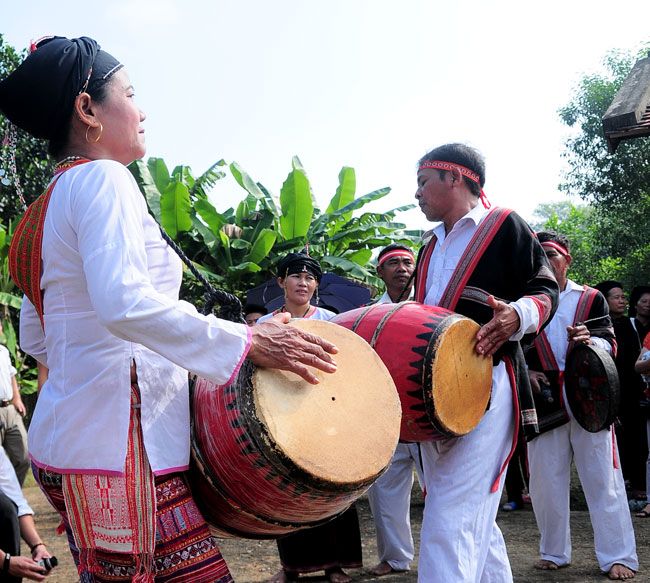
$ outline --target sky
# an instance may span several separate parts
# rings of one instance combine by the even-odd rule
[[[486,193],[493,204],[514,208],[530,221],[538,203],[564,200],[557,187],[566,168],[562,155],[569,130],[559,122],[558,109],[567,103],[582,75],[600,70],[603,57],[610,49],[638,50],[649,41],[650,2],[646,0],[525,2],[506,0],[271,0],[118,0],[84,3],[74,0],[0,0],[0,32],[7,42],[19,50],[43,35],[90,36],[125,64],[135,88],[137,103],[146,114],[147,156],[163,157],[170,168],[185,163],[198,175],[217,160],[236,161],[255,179],[277,195],[296,155],[300,157],[319,205],[324,209],[336,189],[340,168],[347,165],[356,169],[358,195],[389,185],[392,193],[369,208],[382,211],[414,202],[416,162],[429,149],[454,140],[475,146],[486,156]],[[231,180],[224,182],[210,195],[219,211],[242,199],[243,191]],[[429,228],[417,209],[397,215],[410,228]]]

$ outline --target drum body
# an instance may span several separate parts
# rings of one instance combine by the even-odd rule
[[[564,377],[567,401],[576,420],[585,430],[594,433],[609,427],[614,421],[618,413],[620,398],[620,385],[617,371],[614,361],[610,355],[604,350],[592,345],[578,344],[568,353]]]
[[[401,412],[398,397],[390,375],[377,356],[365,342],[344,328],[324,321],[294,320],[292,324],[333,341],[338,347],[336,374],[316,373],[321,383],[313,386],[292,373],[270,369],[257,369],[246,360],[235,382],[223,389],[202,378],[196,381],[192,395],[193,412],[191,484],[198,504],[215,533],[220,536],[240,536],[248,538],[271,538],[323,523],[343,511],[370,486],[389,464],[398,440]]]
[[[376,304],[337,315],[332,321],[352,330],[370,343],[388,369],[398,390],[402,408],[402,420],[400,438],[404,441],[426,441],[460,436],[470,432],[479,422],[486,410],[491,392],[492,376],[492,359],[479,356],[475,350],[475,336],[480,327],[474,321],[445,309],[413,302],[403,302],[398,304]]]

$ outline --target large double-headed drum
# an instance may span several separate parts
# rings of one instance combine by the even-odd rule
[[[472,320],[445,309],[413,302],[403,302],[398,304],[377,304],[336,315],[333,321],[353,331],[370,343],[388,369],[396,385],[402,405],[401,439],[405,441],[426,441],[468,434],[480,421],[485,412],[491,394],[492,372],[492,359],[478,355],[475,349],[478,324]]]
[[[348,330],[330,322],[294,319],[293,325],[330,340],[338,347],[336,374],[317,372],[321,384],[311,385],[292,373],[271,369],[257,369],[246,360],[235,382],[223,389],[204,379],[198,379],[193,390],[192,487],[197,501],[209,524],[218,535],[254,538],[273,538],[302,528],[319,525],[344,510],[370,486],[389,464],[399,437],[401,409],[395,386],[389,373],[377,355],[366,342]]]

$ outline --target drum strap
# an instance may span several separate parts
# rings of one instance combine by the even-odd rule
[[[53,179],[45,192],[38,197],[28,208],[14,231],[9,251],[9,270],[12,278],[16,285],[28,298],[33,305],[40,318],[41,326],[44,327],[43,306],[43,294],[40,286],[42,271],[42,244],[44,223],[51,195],[58,180],[64,172],[76,166],[90,161],[86,159],[81,159],[58,166]]]
[[[573,327],[584,321],[587,320],[595,299],[599,292],[595,289],[585,285],[583,291],[580,296],[576,310],[573,325]],[[567,351],[567,355],[575,344],[574,342],[570,342]]]
[[[559,371],[559,366],[556,359],[545,331],[543,331],[535,338],[534,345],[541,363],[543,371]],[[574,317],[573,326],[586,320],[592,307],[594,300],[599,292],[595,289],[584,285],[584,289],[579,298]],[[566,354],[568,354],[573,347],[574,343],[572,342],[568,344]],[[562,383],[562,373],[559,381]]]
[[[478,226],[473,236],[462,255],[440,300],[439,306],[454,311],[457,304],[465,288],[484,252],[489,246],[505,220],[512,210],[500,207],[493,207]],[[426,282],[430,261],[437,242],[437,238],[434,234],[421,251],[417,266],[415,300],[423,304],[426,296]]]
[[[517,387],[517,383],[514,366],[510,357],[504,357],[507,372],[511,389],[513,394],[514,414],[515,425],[514,430],[511,448],[509,453],[506,459],[503,463],[491,487],[491,494],[498,491],[501,479],[503,475],[506,471],[516,449],[519,436],[521,419],[521,406]]]
[[[564,423],[568,422],[569,418],[564,397],[564,371],[561,371],[547,335],[543,330],[535,339],[533,345],[536,351],[543,371],[547,372],[551,371],[558,372],[558,377],[559,409],[549,417],[544,417],[546,423],[541,424],[540,429],[544,432],[551,430]],[[573,326],[586,320],[592,308],[595,299],[598,293],[597,289],[585,286],[579,298],[574,315]],[[574,343],[572,342],[567,345],[566,355],[568,355],[573,347]],[[564,412],[561,417],[557,417],[561,412]]]

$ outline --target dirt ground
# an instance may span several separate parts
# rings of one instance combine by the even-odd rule
[[[578,489],[575,485],[572,506],[571,522],[573,549],[573,561],[571,567],[554,572],[536,571],[531,565],[537,557],[538,533],[531,507],[508,513],[500,512],[497,519],[506,540],[515,581],[519,583],[550,583],[561,582],[586,583],[607,581],[598,568],[593,551],[593,536],[588,515]],[[237,583],[251,583],[265,581],[280,568],[275,541],[256,541],[240,539],[225,539],[220,541],[221,550]],[[51,583],[75,583],[78,579],[64,536],[56,536],[54,532],[59,521],[36,485],[26,488],[25,493],[36,514],[38,529],[51,550],[61,562],[46,580]],[[372,566],[377,562],[374,526],[365,495],[358,503],[362,539],[364,568]],[[641,566],[634,581],[650,582],[650,520],[633,518],[638,550]],[[355,581],[375,581],[413,583],[417,581],[417,562],[414,561],[412,572],[377,578],[368,574],[362,569],[348,571]],[[414,488],[412,500],[412,521],[414,537],[418,542],[423,508],[423,501],[418,489]],[[325,581],[324,577],[304,577],[306,583]]]

